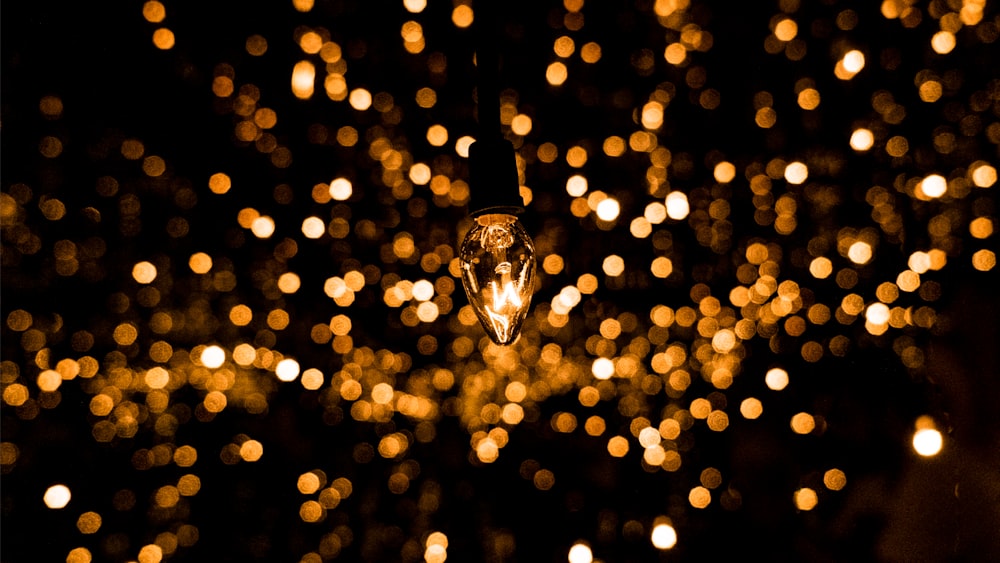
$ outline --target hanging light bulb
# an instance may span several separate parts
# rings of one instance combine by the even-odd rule
[[[515,341],[528,312],[533,292],[536,264],[534,243],[516,216],[522,209],[513,145],[501,138],[492,137],[476,141],[470,147],[470,176],[473,225],[466,235],[460,247],[459,255],[462,281],[466,294],[480,322],[492,341],[500,345],[508,345]]]
[[[460,247],[459,255],[462,283],[470,303],[490,339],[498,345],[508,345],[516,340],[528,312],[533,291],[536,265],[534,244],[516,216],[523,210],[514,146],[503,138],[500,127],[498,74],[499,66],[496,25],[496,2],[485,2],[477,12],[478,43],[476,52],[478,108],[480,136],[469,148],[470,192],[470,214],[474,221]]]
[[[459,256],[461,263],[462,282],[470,303],[491,340],[500,345],[510,344],[516,339],[528,312],[533,291],[536,262],[533,242],[515,215],[504,213],[487,213],[475,217],[474,224],[462,243]]]

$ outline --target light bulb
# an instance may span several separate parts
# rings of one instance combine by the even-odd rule
[[[463,240],[459,255],[463,285],[470,303],[491,340],[500,345],[507,345],[516,340],[528,312],[533,291],[536,265],[534,243],[515,216],[507,213],[489,213],[475,217],[473,226]]]

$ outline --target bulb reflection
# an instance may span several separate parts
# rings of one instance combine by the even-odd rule
[[[534,246],[532,240],[513,214],[493,213],[479,216],[462,243],[459,256],[462,268],[462,281],[468,298],[482,325],[493,342],[500,345],[507,345],[516,340],[529,309],[533,290],[536,263]]]

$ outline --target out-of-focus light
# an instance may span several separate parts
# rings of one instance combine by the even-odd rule
[[[457,154],[466,159],[469,155],[469,150],[471,146],[475,141],[475,138],[465,135],[456,140],[455,145],[455,149]]]
[[[300,367],[298,361],[287,358],[280,361],[275,368],[275,373],[279,380],[286,382],[294,381],[298,376],[300,372]]]
[[[808,168],[803,162],[791,162],[785,169],[784,176],[787,182],[791,184],[801,184],[808,178]]]
[[[300,61],[294,66],[292,75],[291,84],[293,94],[300,99],[307,99],[313,96],[315,79],[315,66],[309,61]]]
[[[890,311],[888,306],[883,303],[874,303],[868,307],[865,314],[866,316],[866,320],[874,325],[884,325],[888,323],[890,316]]]
[[[588,191],[588,182],[585,176],[579,175],[572,175],[567,181],[566,186],[566,190],[568,194],[574,197],[581,197]]]
[[[772,368],[765,374],[765,384],[772,390],[779,391],[785,388],[790,380],[787,371],[781,368]]]
[[[713,171],[713,174],[716,181],[722,183],[729,183],[734,179],[736,172],[735,166],[731,162],[723,161],[716,164]]]
[[[871,245],[869,243],[862,241],[856,241],[848,248],[848,258],[856,264],[862,265],[867,263],[872,259],[873,253]]]
[[[850,80],[865,67],[865,56],[861,51],[855,50],[851,50],[844,55],[835,65],[834,73],[837,78],[841,80]]]
[[[934,428],[920,428],[914,434],[912,438],[912,444],[915,451],[920,455],[926,457],[930,457],[938,454],[941,450],[943,446],[943,438],[940,432]]]
[[[349,95],[349,102],[352,107],[357,110],[362,111],[369,109],[372,104],[372,94],[367,90],[362,88],[358,88],[351,91]]]
[[[481,323],[492,341],[500,345],[510,345],[519,335],[521,326],[527,317],[533,292],[536,263],[534,244],[524,228],[514,215],[503,213],[488,213],[475,218],[473,226],[464,239],[459,252],[462,280],[468,299]]]
[[[798,509],[804,511],[812,510],[818,503],[818,497],[816,493],[812,488],[804,487],[794,492],[794,501]]]
[[[467,28],[472,25],[474,18],[474,11],[469,5],[463,4],[459,4],[453,9],[452,16],[452,20],[455,26],[461,28]]]
[[[616,199],[610,197],[601,201],[598,205],[596,210],[596,214],[598,218],[604,221],[613,221],[618,218],[620,211],[620,205]]]
[[[651,533],[651,539],[653,546],[659,549],[664,550],[673,548],[677,542],[677,534],[675,529],[668,523],[660,523],[655,525]]]
[[[595,378],[603,380],[609,379],[613,376],[615,369],[613,361],[607,358],[596,358],[592,365],[592,372]]]
[[[134,279],[138,282],[144,284],[148,284],[155,280],[157,273],[156,267],[151,263],[147,261],[143,261],[135,264],[132,273]]]
[[[314,216],[305,219],[302,224],[302,231],[303,235],[310,239],[319,239],[326,231],[326,226],[322,219]]]
[[[853,131],[850,141],[850,146],[856,151],[862,152],[871,149],[874,143],[874,136],[871,130],[860,128]]]
[[[549,84],[553,86],[559,86],[563,84],[568,77],[568,71],[566,65],[563,63],[558,61],[550,64],[546,71],[546,79]]]
[[[351,182],[344,178],[336,178],[331,183],[329,189],[329,194],[334,200],[341,201],[346,201],[353,195],[353,187]]]
[[[253,234],[259,238],[264,239],[268,238],[274,233],[275,227],[273,219],[268,216],[260,216],[253,219],[251,223],[250,229]]]
[[[569,563],[593,563],[593,555],[590,547],[583,543],[576,543],[569,549],[568,558]]]
[[[956,37],[952,32],[945,30],[936,32],[931,40],[931,45],[934,51],[939,54],[946,54],[951,52],[956,46]]]
[[[938,198],[945,194],[947,190],[947,181],[943,176],[936,174],[931,174],[923,179],[918,186],[922,193],[929,198]]]
[[[679,191],[673,191],[666,198],[667,215],[672,219],[679,220],[686,218],[690,211],[687,195]]]
[[[851,50],[844,55],[843,62],[845,70],[851,73],[856,73],[861,71],[865,65],[865,58],[863,53],[858,50]]]
[[[71,501],[71,491],[66,485],[58,484],[49,487],[45,492],[43,496],[43,500],[47,507],[51,509],[62,509]]]
[[[997,172],[996,168],[982,161],[979,161],[970,166],[970,175],[973,182],[977,187],[984,188],[992,186],[997,180]]]
[[[212,345],[203,349],[200,358],[202,365],[211,369],[215,369],[221,367],[225,361],[226,354],[222,348],[216,345]]]

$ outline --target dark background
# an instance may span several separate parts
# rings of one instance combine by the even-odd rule
[[[195,525],[199,540],[164,557],[181,561],[299,561],[333,531],[341,541],[340,561],[419,561],[429,532],[443,531],[453,561],[564,561],[572,543],[585,540],[603,561],[756,559],[774,561],[984,561],[999,557],[997,271],[977,272],[970,256],[997,241],[972,237],[967,224],[976,217],[996,218],[996,184],[928,202],[915,199],[905,180],[937,172],[954,181],[980,159],[997,167],[1000,120],[996,5],[988,4],[981,23],[958,30],[956,50],[940,56],[929,45],[943,15],[962,7],[956,2],[918,3],[919,24],[884,17],[877,2],[693,2],[680,17],[712,35],[713,47],[674,67],[662,53],[680,34],[657,21],[652,2],[585,2],[583,28],[568,31],[561,2],[504,2],[501,86],[534,121],[530,134],[515,139],[533,198],[522,218],[543,255],[562,255],[564,271],[540,275],[533,308],[510,369],[499,368],[480,328],[456,321],[466,297],[456,288],[450,313],[409,328],[383,300],[383,285],[369,282],[350,307],[338,307],[322,292],[325,279],[368,265],[409,280],[447,278],[447,264],[431,275],[415,263],[386,258],[384,246],[408,232],[421,253],[457,243],[467,224],[463,205],[439,205],[424,185],[402,200],[393,196],[367,146],[376,135],[455,181],[468,178],[465,159],[454,155],[454,140],[477,133],[473,103],[475,32],[451,24],[452,3],[431,1],[421,13],[408,14],[401,2],[317,1],[311,12],[297,12],[289,2],[165,2],[167,18],[157,25],[142,18],[142,2],[35,2],[4,6],[2,29],[2,226],[3,386],[26,385],[32,398],[18,407],[3,403],[2,439],[19,453],[2,465],[2,561],[63,561],[73,548],[86,547],[96,561],[131,561],[159,535]],[[623,414],[619,399],[637,395],[630,382],[616,383],[617,396],[583,408],[576,396],[587,380],[601,321],[632,312],[637,325],[616,340],[617,351],[650,334],[653,306],[695,307],[691,289],[703,283],[725,306],[752,241],[776,245],[782,274],[834,311],[849,292],[873,302],[878,284],[896,279],[913,251],[935,248],[928,227],[939,216],[952,223],[947,266],[921,277],[938,292],[902,294],[896,306],[934,309],[935,325],[894,328],[874,337],[859,320],[809,325],[804,335],[757,336],[741,343],[743,358],[733,386],[719,392],[691,367],[693,385],[678,396],[643,395],[638,414]],[[206,391],[187,384],[170,393],[178,428],[168,436],[154,431],[156,416],[147,412],[134,436],[95,441],[89,401],[100,389],[79,379],[62,382],[56,399],[38,390],[37,375],[63,358],[95,357],[102,376],[122,367],[140,376],[153,365],[148,348],[162,339],[174,348],[171,370],[191,371],[187,352],[200,345],[255,343],[325,373],[319,392],[277,381],[267,369],[237,369],[267,396],[264,413],[243,409],[234,390],[226,410],[204,421],[196,413]],[[399,459],[362,455],[392,431],[414,432],[418,422],[398,413],[387,423],[358,422],[328,383],[353,357],[311,340],[310,329],[340,313],[352,317],[354,347],[408,355],[410,368],[388,376],[399,391],[418,375],[442,368],[455,372],[455,388],[428,394],[441,408],[430,442],[414,441]],[[532,360],[546,344],[560,349],[560,367],[578,375],[572,385],[530,405],[494,464],[475,460],[469,424],[452,406],[503,400],[502,391],[477,399],[461,389],[468,378],[554,377]],[[698,421],[675,441],[683,462],[677,472],[645,467],[629,425],[641,414],[654,424],[710,394],[731,422],[721,433]],[[294,157],[287,168],[232,134],[238,118],[210,86],[222,63],[234,68],[236,89],[253,84],[279,119],[271,133]],[[325,98],[323,62],[295,44],[298,27],[325,30],[343,49],[349,86],[392,95],[400,120]],[[810,179],[797,189],[775,178],[773,192],[794,194],[799,205],[798,229],[785,236],[756,221],[748,173],[778,158],[808,164]],[[643,130],[636,116],[653,92],[667,83],[675,92],[656,137],[673,155],[666,185],[649,190],[646,153],[604,156],[603,139]],[[316,524],[301,521],[297,477],[314,469],[352,480],[353,494]],[[622,204],[614,227],[572,215],[564,181],[577,172]],[[656,224],[649,239],[631,236],[628,223],[673,189],[686,192],[697,215]],[[597,275],[601,287],[573,310],[566,328],[544,332],[545,305],[585,272]],[[858,267],[836,252],[836,242],[843,228],[874,228],[878,238],[874,262]],[[857,269],[859,283],[850,290],[808,274],[814,240],[824,241],[838,269]],[[798,60],[764,51],[764,42],[779,15],[795,19],[806,55]],[[159,444],[197,448],[196,465],[138,468],[135,455]],[[710,200],[729,201],[729,242],[710,248],[697,234]],[[865,197],[872,186],[885,186],[905,227],[901,237],[882,232]],[[924,460],[909,446],[916,419],[931,416],[946,438],[942,454]],[[544,81],[555,39],[564,34],[576,41],[566,84],[555,88]],[[217,290],[186,266],[193,252],[206,252],[236,279],[235,289]],[[309,215],[347,217],[353,228],[346,238],[305,239],[299,228]],[[190,472],[201,478],[201,490],[169,510],[155,507],[154,492]],[[158,265],[159,304],[143,307],[131,267],[146,259]],[[290,92],[291,67],[304,58],[317,64],[317,93],[300,101]],[[130,138],[167,162],[167,173],[154,179],[119,151]],[[311,188],[339,176],[351,178],[355,193],[346,204],[314,202]],[[270,239],[257,239],[235,221],[246,206],[274,217],[278,229]],[[225,464],[220,453],[244,435],[265,445],[261,461]],[[707,508],[692,508],[687,496],[708,466],[723,474]],[[845,44],[866,52],[866,67],[850,82],[832,75]],[[669,516],[680,540],[670,552],[653,549],[648,534],[659,516]],[[920,101],[916,76],[927,71],[953,79],[937,102]],[[72,276],[58,273],[53,250],[65,239],[78,244],[81,266]],[[46,342],[40,351],[7,322],[12,311],[27,311]],[[886,123],[872,105],[878,92],[889,92],[907,111],[901,123]],[[417,55],[404,51],[399,26],[410,19],[422,24],[427,47]],[[754,124],[754,95],[771,92],[778,124],[767,130]],[[274,296],[263,282],[287,270],[299,274],[303,285],[295,294]],[[795,83],[809,77],[823,97],[816,111],[797,107]],[[41,497],[54,482],[69,485],[73,500],[62,510],[47,509]],[[792,383],[781,393],[766,389],[763,373],[775,365],[789,370]],[[420,469],[402,494],[390,492],[386,480],[407,463]],[[148,326],[158,310],[189,319],[164,336]],[[862,125],[877,133],[871,152],[852,152],[847,140]],[[702,340],[694,330],[672,326],[670,340],[693,354]],[[812,413],[820,423],[809,436],[792,433],[788,421],[798,412]],[[600,263],[610,253],[622,256],[628,269],[617,281],[604,275]],[[804,195],[811,187],[833,189],[838,203],[825,211]],[[85,511],[99,512],[104,522],[96,534],[80,534],[76,519]],[[675,273],[664,280],[650,275],[649,263],[662,254],[673,260]],[[254,323],[236,328],[227,315],[238,302],[254,309]],[[573,412],[580,425],[571,433],[558,433],[549,422],[559,412]],[[123,321],[138,328],[135,344],[119,346],[111,333]],[[588,148],[588,163],[577,171],[562,158],[574,144]],[[449,144],[433,148],[424,135],[435,122],[449,128]],[[613,434],[630,438],[629,455],[611,458],[605,445]],[[803,486],[819,493],[813,510],[798,510],[792,496]],[[747,396],[762,399],[764,415],[744,420],[738,406]],[[539,466],[555,473],[555,487],[538,491],[529,477]],[[208,191],[208,177],[228,173],[235,187],[223,196]],[[54,120],[38,111],[43,96],[58,96],[65,110]],[[736,165],[736,179],[720,185],[711,172],[721,159]],[[270,331],[263,320],[276,307],[292,317],[285,330]],[[39,209],[46,197],[64,202],[65,217],[49,221]],[[832,467],[846,472],[847,487],[828,491],[821,478]],[[150,39],[159,26],[173,30],[176,46],[160,51]],[[884,144],[895,134],[909,139],[907,156],[889,157]],[[578,52],[588,40],[602,45],[600,62],[584,64]],[[586,435],[582,422],[596,413],[608,423],[601,437]],[[424,85],[438,92],[434,108],[420,109],[413,96]],[[544,164],[533,153],[545,141],[559,147],[560,159]],[[335,132],[353,126],[361,138],[355,147],[337,146]],[[926,361],[909,367],[899,357],[906,344],[920,348]],[[805,361],[800,350],[808,340],[825,346],[820,362]],[[245,40],[255,33],[268,40],[262,57],[248,55]],[[122,208],[128,194],[141,201],[138,230]],[[706,87],[719,91],[722,102],[710,111],[697,102]],[[38,146],[49,135],[62,141],[60,155],[46,158]],[[478,343],[471,357],[456,356],[451,345],[462,337]],[[143,410],[145,389],[138,383],[121,391]],[[118,180],[118,193],[101,195],[95,186],[106,175]],[[954,149],[940,151],[933,142],[942,131],[956,134]],[[364,218],[377,224],[374,241],[353,229]],[[840,335],[851,340],[847,354],[834,354],[829,344]],[[188,223],[187,235],[170,234],[167,225],[180,216]],[[446,73],[428,70],[434,52],[447,57]],[[706,70],[705,85],[688,83],[692,66]],[[646,51],[656,62],[645,72],[632,63]],[[836,22],[850,9],[859,23],[845,30]],[[642,360],[645,371],[663,344],[653,344]],[[434,337],[436,351],[420,350],[421,336]],[[436,510],[421,509],[421,495],[437,498]],[[83,332],[94,338],[89,347],[73,339]],[[327,128],[323,142],[309,132]]]

